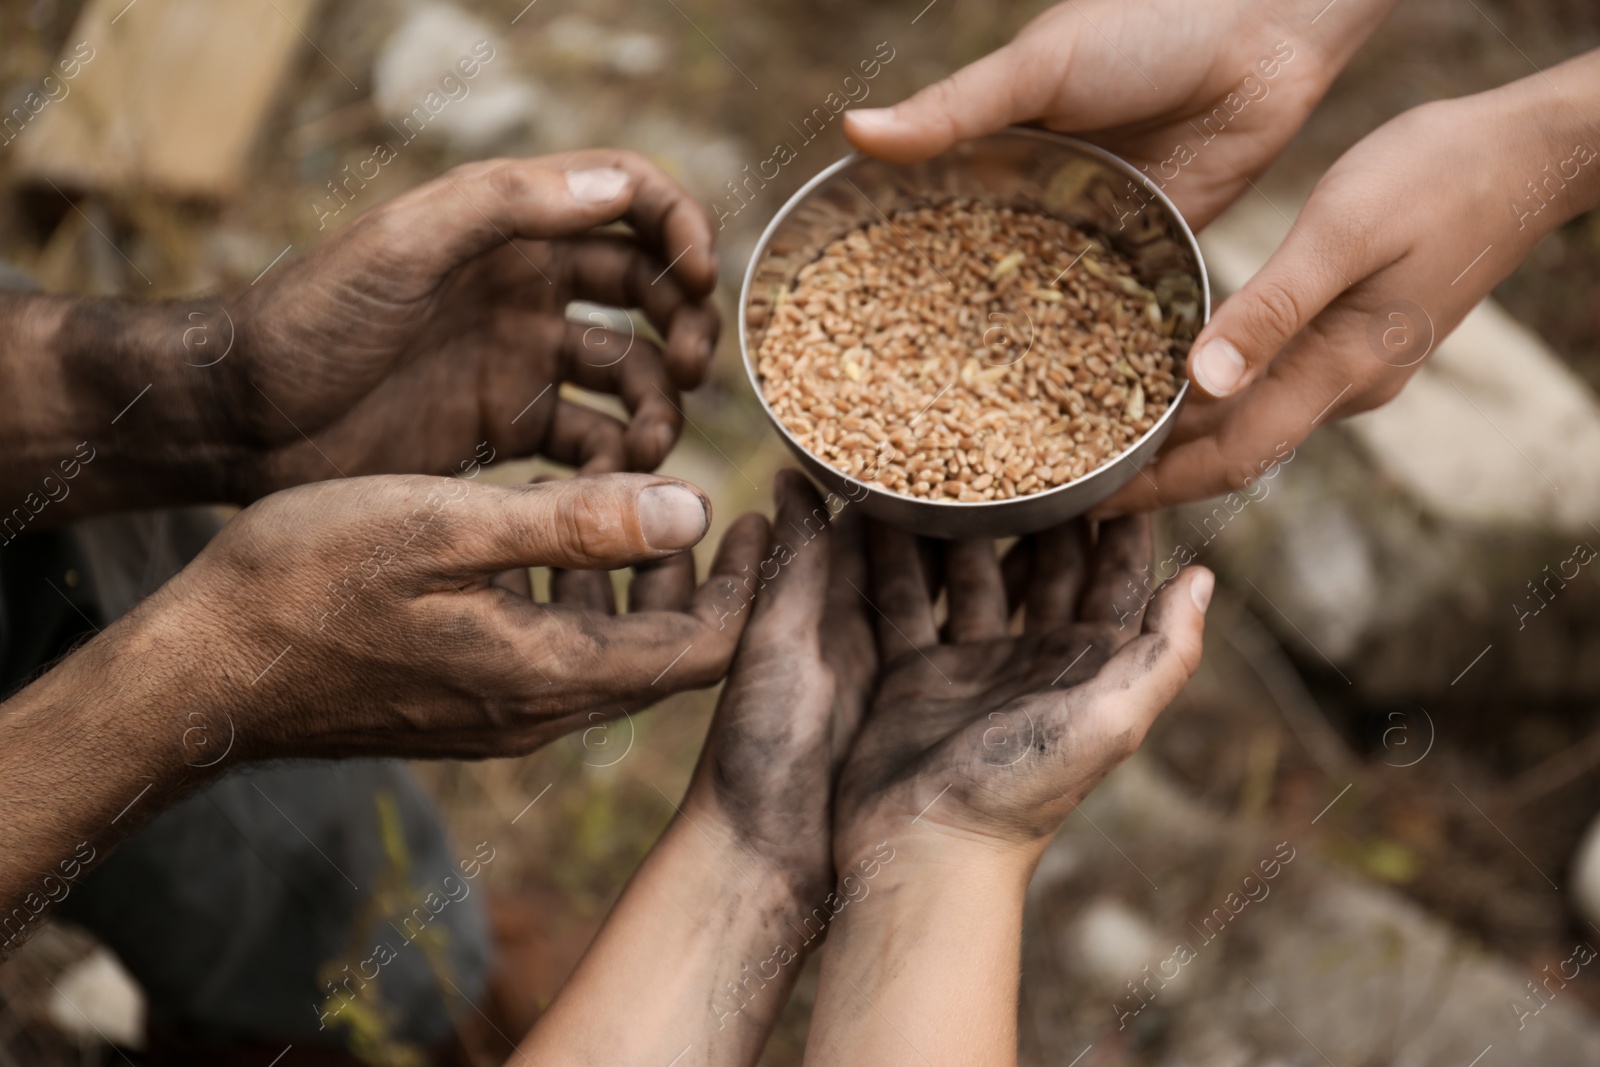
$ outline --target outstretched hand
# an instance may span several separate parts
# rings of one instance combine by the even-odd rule
[[[510,1062],[663,1063],[717,1067],[755,1063],[801,969],[801,961],[828,925],[834,880],[830,850],[831,801],[834,773],[870,692],[875,660],[864,600],[865,564],[853,512],[833,516],[801,474],[783,470],[777,475],[770,551],[738,572],[737,601],[723,609],[744,623],[744,633],[690,785],[674,819],[631,880],[575,973]],[[619,999],[628,1005],[628,1026],[613,1025]]]
[[[808,907],[821,901],[833,883],[831,843],[831,798],[835,774],[870,698],[877,665],[872,630],[860,591],[866,589],[866,560],[859,517],[847,509],[833,519],[814,489],[797,470],[778,473],[771,549],[755,570],[760,586],[751,617],[732,665],[685,806],[723,822],[753,863],[775,870]]]
[[[185,692],[219,730],[226,711],[241,735],[237,758],[326,757],[365,755],[486,757],[523,754],[583,724],[650,704],[680,690],[713,684],[724,675],[749,615],[737,578],[756,566],[766,548],[767,525],[758,515],[745,516],[729,527],[706,582],[697,586],[691,548],[709,527],[709,503],[693,486],[652,475],[614,474],[516,487],[416,476],[386,476],[321,483],[273,494],[237,515],[190,565],[140,608],[140,625],[152,625],[188,662]],[[635,565],[626,614],[594,596],[592,580],[552,580],[553,601],[539,604],[504,576],[515,569],[542,566],[610,584],[604,571]]]
[[[950,614],[942,635],[935,626],[933,584],[922,572],[925,558],[909,534],[874,526],[870,540],[873,589],[884,668],[838,787],[834,855],[842,868],[877,842],[921,830],[1032,858],[1094,785],[1138,746],[1150,725],[1197,668],[1213,577],[1204,568],[1187,569],[1146,604],[1151,547],[1148,519],[1138,517],[1102,524],[1093,542],[1088,524],[1077,521],[1019,541],[1007,563],[1026,590],[1022,631],[1014,635],[1001,562],[989,540],[945,545],[943,581]]]
[[[1203,568],[1186,569],[1148,601],[1149,523],[1143,516],[1091,526],[1080,520],[1022,539],[1001,562],[989,540],[936,544],[881,526],[870,533],[872,589],[883,668],[835,795],[834,854],[840,871],[858,862],[878,880],[833,922],[814,1007],[805,1063],[824,1065],[926,1064],[933,1048],[945,1062],[996,1066],[1016,1063],[1016,992],[1026,886],[1051,836],[1094,785],[1138,746],[1152,722],[1197,668],[1213,577]],[[934,615],[941,585],[949,607],[942,633]]]
[[[1224,301],[1191,348],[1187,370],[1203,394],[1183,411],[1160,457],[1096,511],[1101,515],[1147,510],[1245,488],[1323,423],[1379,407],[1397,395],[1448,333],[1557,226],[1600,202],[1600,174],[1589,120],[1577,101],[1600,98],[1600,56],[1586,56],[1488,93],[1426,104],[1400,115],[1358,142],[1318,182],[1280,247],[1246,285]]]
[[[917,161],[1011,124],[1038,123],[1052,130],[1080,135],[1140,166],[1173,200],[1194,228],[1203,227],[1241,194],[1289,142],[1351,54],[1392,5],[1394,0],[1358,0],[1327,10],[1326,0],[1223,3],[1165,0],[1132,4],[1106,0],[1069,0],[1045,11],[1022,29],[1010,43],[895,106],[847,112],[845,131],[857,149],[893,161]]]
[[[485,441],[501,456],[541,455],[588,472],[653,469],[664,458],[680,431],[679,392],[701,382],[717,339],[718,317],[707,299],[717,277],[712,232],[703,207],[655,166],[633,152],[597,149],[531,159],[504,159],[465,164],[365,214],[313,253],[278,267],[222,303],[237,332],[237,352],[220,364],[235,419],[258,458],[239,479],[244,500],[310,480],[390,472],[445,473]],[[567,305],[576,300],[640,310],[665,343],[566,319]],[[562,383],[619,396],[632,416],[628,425],[563,397]],[[600,228],[626,221],[630,233]]]

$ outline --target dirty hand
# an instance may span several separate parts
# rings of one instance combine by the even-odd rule
[[[1203,567],[1186,569],[1146,605],[1151,547],[1148,521],[1142,516],[1102,524],[1092,546],[1088,524],[1078,521],[1026,538],[1006,561],[1014,582],[1005,581],[991,541],[967,541],[945,545],[944,581],[950,616],[942,636],[936,628],[931,591],[911,536],[877,525],[870,535],[873,602],[879,610],[878,639],[885,666],[841,778],[836,802],[835,857],[841,869],[878,843],[938,840],[923,851],[969,851],[1013,857],[1028,871],[1060,824],[1100,779],[1137,748],[1148,728],[1199,665],[1204,614],[1214,579]],[[1010,635],[1007,584],[1026,589],[1023,630]]]
[[[828,509],[798,471],[778,472],[771,550],[740,577],[736,613],[749,620],[689,788],[674,819],[636,871],[575,973],[519,1049],[520,1059],[594,1063],[675,1063],[707,1067],[756,1063],[802,969],[802,961],[826,929],[831,902],[830,803],[834,773],[860,717],[875,665],[872,635],[859,590],[865,586],[865,564],[853,511],[840,511],[831,524]],[[628,1005],[628,1026],[612,1026],[619,1001]]]
[[[830,814],[833,778],[867,702],[876,665],[872,629],[865,613],[866,566],[858,516],[846,507],[831,524],[828,509],[799,471],[779,471],[772,548],[756,570],[760,592],[729,675],[684,807],[695,823],[722,826],[744,857],[743,865],[773,872],[806,907],[820,903],[833,883]]]
[[[856,863],[864,876],[834,922],[820,975],[805,1061],[809,1065],[914,1065],[928,1062],[921,1049],[936,1049],[944,1062],[1001,1067],[1016,1064],[1016,1002],[1024,893],[1039,858],[1058,826],[1100,779],[1137,747],[1149,726],[1199,665],[1204,614],[1214,579],[1199,567],[1183,571],[1146,605],[1150,541],[1148,520],[1138,517],[1102,524],[1092,547],[1088,524],[1077,521],[1021,540],[1001,563],[988,540],[935,545],[880,526],[869,534],[873,600],[884,667],[839,784],[835,805],[835,860],[841,871]],[[1012,635],[1009,589],[1026,590],[1022,631]],[[941,583],[950,608],[943,635],[936,630],[933,607]],[[942,583],[926,581],[923,562],[944,556]]]
[[[238,758],[376,755],[473,758],[524,753],[602,715],[609,717],[722,678],[744,625],[734,576],[757,564],[766,547],[766,523],[748,515],[729,528],[707,581],[696,588],[691,548],[708,528],[709,504],[693,487],[653,475],[615,474],[518,487],[418,476],[384,476],[313,484],[269,496],[236,516],[192,563],[154,596],[140,616],[196,667],[187,687],[217,731],[226,714],[238,732]],[[532,566],[605,570],[637,564],[625,615],[556,592],[544,605],[494,579],[498,572]]]
[[[1131,4],[1108,0],[1069,0],[1046,11],[1023,28],[1010,43],[891,108],[854,110],[846,114],[846,134],[861,151],[895,161],[920,160],[1008,125],[1036,123],[1054,131],[1078,134],[1134,163],[1164,189],[1195,228],[1203,227],[1241,194],[1289,142],[1350,56],[1393,6],[1394,0],[1355,0],[1329,6],[1325,0],[1206,2],[1167,0]]]
[[[664,458],[680,431],[679,393],[702,380],[717,337],[718,319],[707,298],[716,280],[712,233],[702,206],[652,164],[628,151],[590,150],[530,159],[504,159],[464,164],[361,216],[306,257],[280,264],[257,282],[223,298],[204,324],[217,338],[186,357],[193,364],[209,359],[231,327],[236,348],[215,366],[232,419],[246,438],[253,461],[237,477],[236,495],[242,502],[305,481],[360,474],[451,471],[483,441],[506,457],[538,454],[586,471],[651,470]],[[575,299],[641,311],[666,343],[566,320],[566,306]],[[619,395],[633,417],[628,425],[562,397],[562,384]],[[625,220],[631,233],[598,229]]]
[[[1223,303],[1190,350],[1188,373],[1202,395],[1184,410],[1160,458],[1096,511],[1099,516],[1150,509],[1246,488],[1321,423],[1381,406],[1397,394],[1442,339],[1557,226],[1600,203],[1600,146],[1580,104],[1600,104],[1600,52],[1507,86],[1471,97],[1429,103],[1397,117],[1359,142],[1319,181],[1281,246],[1247,284]]]

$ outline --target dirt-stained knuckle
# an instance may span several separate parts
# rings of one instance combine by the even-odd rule
[[[483,206],[490,219],[510,205],[522,204],[541,193],[541,187],[548,179],[550,172],[534,160],[507,159],[501,158],[473,164],[464,164],[462,168],[474,168],[474,172],[463,176],[464,183],[479,184],[488,195],[488,201]]]
[[[619,537],[626,537],[630,543],[638,539],[637,534],[622,528],[622,519],[610,493],[577,491],[563,493],[555,499],[554,505],[545,518],[551,552],[578,567],[606,565],[616,553],[607,551]]]

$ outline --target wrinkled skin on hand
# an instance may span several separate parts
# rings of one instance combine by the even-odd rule
[[[197,701],[231,717],[239,732],[238,758],[393,756],[473,758],[522,754],[582,725],[656,702],[675,691],[712,684],[724,675],[750,613],[730,610],[740,602],[736,577],[757,564],[766,548],[767,525],[759,515],[744,516],[728,530],[706,582],[697,586],[689,545],[703,536],[710,506],[693,487],[653,475],[616,474],[518,487],[418,476],[384,476],[314,484],[272,495],[237,515],[195,561],[140,608],[145,621],[183,635]],[[538,603],[495,576],[534,565],[595,572],[637,564],[626,614],[582,598],[583,586],[557,586],[551,603]],[[687,498],[692,513],[666,544],[651,545],[647,495],[664,485]]]
[[[316,479],[390,472],[447,473],[485,442],[500,457],[538,455],[591,472],[653,469],[664,457],[680,431],[679,392],[701,382],[717,339],[718,317],[707,299],[716,281],[712,231],[702,206],[652,164],[632,153],[598,149],[537,158],[467,163],[368,212],[307,256],[277,266],[256,283],[222,300],[239,338],[236,352],[210,370],[260,460],[238,475],[240,500]],[[665,344],[565,318],[573,299],[639,310]],[[561,383],[618,395],[633,416],[628,425],[561,397]],[[569,188],[569,172],[609,172],[615,196],[582,200]],[[632,232],[596,229],[616,221],[626,222]]]
[[[1152,556],[1148,520],[1138,517],[1101,525],[1097,543],[1081,520],[1022,540],[1005,560],[1013,588],[1026,590],[1021,633],[1008,632],[1012,606],[991,541],[958,542],[944,548],[943,585],[948,595],[949,619],[941,635],[934,622],[934,584],[923,574],[926,561],[938,558],[900,531],[875,526],[870,537],[873,592],[884,663],[874,696],[839,782],[834,857],[842,867],[879,841],[916,828],[1011,849],[1038,849],[1101,778],[1136,749],[1156,715],[1168,704],[1199,664],[1203,601],[1210,595],[1211,574],[1194,568],[1168,584],[1147,608],[1143,577]]]

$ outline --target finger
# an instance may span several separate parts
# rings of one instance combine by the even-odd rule
[[[868,608],[861,594],[871,587],[866,551],[866,521],[857,508],[846,508],[832,517],[831,524],[831,557],[829,580],[829,617],[846,618],[854,615],[864,617]]]
[[[531,599],[533,595],[531,577],[527,568],[517,568],[500,572],[491,577],[489,584],[494,587],[502,589],[519,596]]]
[[[1143,512],[1240,490],[1254,498],[1271,490],[1257,488],[1262,479],[1274,478],[1282,464],[1292,461],[1296,448],[1311,431],[1316,415],[1338,393],[1337,369],[1296,360],[1283,360],[1239,398],[1233,416],[1209,434],[1167,450],[1095,511],[1096,516]]]
[[[939,641],[931,601],[915,539],[899,530],[881,523],[871,522],[868,529],[868,544],[873,583],[869,602],[875,610],[881,656],[885,663],[907,652],[932,647]]]
[[[578,298],[620,308],[639,308],[665,342],[664,362],[673,381],[684,390],[700,384],[714,352],[720,329],[720,320],[715,307],[704,299],[690,297],[672,274],[628,235],[590,234],[561,248],[560,260],[569,274],[569,290]]]
[[[1062,709],[1063,714],[1085,709],[1077,728],[1104,737],[1122,739],[1124,757],[1136,749],[1159,713],[1169,705],[1200,665],[1205,614],[1214,588],[1214,575],[1204,567],[1185,568],[1179,576],[1165,585],[1152,601],[1140,634],[1117,651],[1100,671],[1079,689],[1080,698]]]
[[[808,480],[796,470],[780,470],[775,480],[776,513],[773,525],[771,554],[761,562],[760,574],[763,584],[758,595],[749,640],[778,638],[781,634],[794,641],[817,643],[819,626],[827,596],[827,580],[830,538],[828,510]]]
[[[1331,195],[1319,196],[1316,190],[1281,245],[1243,287],[1225,300],[1197,337],[1186,361],[1188,377],[1205,394],[1216,399],[1235,395],[1260,376],[1264,368],[1339,295],[1383,266],[1381,245],[1351,234],[1347,210]]]
[[[895,162],[914,162],[929,158],[962,141],[997,131],[1010,124],[1038,118],[1046,107],[1053,87],[1051,78],[1030,70],[1029,76],[1019,76],[1020,49],[1014,42],[993,52],[890,108],[854,109],[845,113],[845,134],[862,152]]]
[[[1078,619],[1084,622],[1116,623],[1128,639],[1138,633],[1139,622],[1149,593],[1148,581],[1152,556],[1151,526],[1147,515],[1134,515],[1101,523],[1087,585],[1078,603]]]
[[[582,570],[552,569],[550,573],[550,603],[561,604],[607,615],[615,614],[616,610],[614,594],[609,572],[600,570]]]
[[[634,152],[615,149],[589,149],[551,157],[558,165],[570,170],[618,169],[630,177],[630,193],[625,216],[641,242],[651,248],[664,264],[672,264],[671,272],[691,296],[707,296],[715,287],[717,276],[714,235],[709,216],[701,203],[648,159]]]
[[[822,631],[822,655],[835,677],[835,692],[832,743],[832,762],[835,769],[848,755],[866,708],[877,665],[876,647],[869,607],[862,591],[870,588],[865,539],[865,523],[857,508],[847,508],[835,515],[832,521],[827,600]]]
[[[337,251],[359,265],[379,261],[408,265],[414,285],[431,286],[448,271],[477,256],[517,239],[545,239],[577,234],[619,219],[627,219],[642,243],[653,248],[691,296],[707,296],[715,286],[716,268],[712,230],[703,206],[644,157],[622,150],[592,150],[534,159],[500,159],[464,164],[368,213],[356,225],[361,228]],[[531,259],[528,264],[548,284],[555,284]]]
[[[568,379],[582,388],[617,395],[631,415],[621,440],[626,469],[652,470],[663,460],[676,441],[681,427],[679,392],[667,375],[660,351],[648,339],[623,334],[595,325],[568,321],[562,349]]]
[[[1017,540],[1001,559],[1001,570],[1007,601],[1008,618],[1015,615],[1027,598],[1035,563],[1035,535],[1028,535]]]
[[[545,442],[540,451],[553,461],[577,468],[583,474],[609,473],[623,470],[626,466],[626,426],[615,418],[578,403],[560,399],[552,416]]]
[[[563,603],[579,608],[591,608],[606,614],[614,614],[614,609],[607,606],[610,601],[610,577],[606,577],[606,571],[566,571],[554,568],[550,573],[550,603]],[[506,584],[509,589],[525,589],[529,599],[533,598],[533,579],[524,566],[513,571],[502,571],[489,581],[491,585],[500,585],[502,577],[510,576]],[[530,479],[530,485],[543,485],[547,482],[561,482],[555,475],[542,474]],[[605,578],[606,589],[603,593],[594,588],[596,576]]]
[[[703,538],[711,517],[710,500],[692,485],[653,475],[612,474],[521,486],[500,486],[458,479],[408,478],[357,479],[354,483],[383,483],[386,489],[402,483],[407,489],[395,510],[410,512],[401,518],[401,528],[410,532],[408,544],[425,540],[431,551],[414,553],[440,579],[462,580],[518,567],[557,567],[569,569],[615,569],[685,551]]]
[[[1087,569],[1089,526],[1081,518],[1035,534],[1032,577],[1027,589],[1025,629],[1031,632],[1040,632],[1071,624],[1082,591]]]
[[[759,598],[759,577],[761,560],[766,556],[773,534],[764,516],[752,513],[742,516],[732,524],[724,535],[705,581],[696,589],[687,606],[686,613],[722,634],[733,628],[731,640],[736,643],[752,613],[749,609]]]
[[[944,590],[946,569],[945,560],[949,542],[934,538],[920,537],[915,539],[916,549],[924,579],[927,598],[930,604],[936,607]]]
[[[545,719],[562,711],[613,703],[632,707],[655,702],[675,692],[714,684],[725,675],[750,615],[750,596],[739,577],[755,570],[767,546],[767,523],[757,515],[735,523],[723,539],[706,582],[696,591],[686,611],[643,611],[605,617],[560,606],[518,605],[508,599],[494,603],[499,629],[516,652],[503,665],[510,679],[526,688],[521,697],[537,706]],[[561,483],[575,486],[600,478]]]
[[[531,159],[498,159],[463,164],[375,209],[358,221],[351,254],[357,258],[411,264],[420,278],[436,279],[458,265],[516,239],[545,239],[581,233],[640,211],[635,202],[643,195],[654,204],[662,195],[656,188],[646,194],[640,174],[601,159],[547,157]],[[370,245],[381,244],[381,257]]]
[[[1004,586],[993,542],[987,539],[955,541],[948,549],[946,564],[947,586],[949,593],[949,616],[946,628],[948,640],[953,643],[969,643],[1005,637],[1008,617]]]
[[[692,600],[696,586],[695,579],[696,571],[693,553],[685,552],[658,560],[635,564],[628,594],[628,611],[646,611],[683,610]]]

